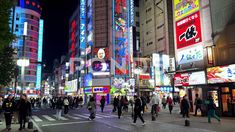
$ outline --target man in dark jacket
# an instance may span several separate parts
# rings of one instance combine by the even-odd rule
[[[145,122],[141,114],[142,108],[142,106],[141,99],[137,96],[135,94],[134,98],[135,102],[134,111],[134,122],[131,124],[136,124],[137,117],[139,117],[143,123],[144,126],[145,124]]]
[[[183,101],[182,99],[181,103],[182,112],[184,119],[186,115],[187,118],[189,118],[189,110],[190,106],[189,101],[187,97],[187,96],[186,94],[183,98]]]
[[[103,113],[104,108],[105,104],[105,97],[103,95],[100,101],[101,112]]]
[[[6,128],[9,132],[11,129],[12,115],[13,115],[14,107],[14,103],[12,99],[12,95],[10,95],[7,97],[8,98],[4,100],[2,107],[4,111],[6,126]]]
[[[56,102],[56,111],[57,119],[60,120],[62,111],[63,103],[63,101],[61,97],[59,97]]]
[[[27,122],[26,118],[27,116],[31,116],[31,105],[27,98],[27,95],[26,94],[22,94],[21,97],[19,104],[19,112],[20,126],[19,130],[21,130],[25,128],[25,123]]]

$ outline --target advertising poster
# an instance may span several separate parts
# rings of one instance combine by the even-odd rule
[[[207,75],[208,83],[212,84],[217,83],[224,83],[235,82],[235,64],[231,65],[225,66],[220,66],[209,68],[207,70]]]
[[[174,82],[175,86],[189,86],[189,74],[187,73],[178,73],[174,75]]]
[[[179,49],[196,44],[200,42],[202,42],[201,24],[200,19],[200,13],[199,11],[195,13],[180,20],[176,22],[176,26],[175,24],[176,30],[176,45],[177,49]]]
[[[186,86],[193,85],[206,84],[205,72],[203,71],[199,71],[197,72],[181,73],[179,73],[175,74],[174,79],[174,85],[177,86]]]
[[[129,53],[128,34],[128,13],[127,4],[127,0],[114,0],[115,4],[113,15],[114,20],[113,24],[115,25],[115,29],[114,34],[115,34],[114,41],[114,45],[115,49],[114,50],[115,66],[115,75],[128,75],[129,73],[129,69],[130,57]]]
[[[194,62],[198,61],[203,60],[203,47],[201,45],[191,48],[182,50],[177,52],[177,57],[179,66],[181,64],[191,63],[189,62]]]
[[[206,84],[206,80],[205,73],[204,71],[200,71],[198,72],[192,72],[189,77],[189,85]]]
[[[86,74],[84,77],[84,87],[88,87],[92,86],[92,74]]]
[[[199,10],[199,0],[174,0],[174,9],[175,19],[177,20],[182,18],[198,10]]]

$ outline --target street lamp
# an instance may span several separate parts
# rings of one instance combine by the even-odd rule
[[[136,68],[134,71],[134,73],[136,76],[136,83],[138,83],[137,88],[137,96],[141,95],[140,94],[140,91],[139,80],[140,68]]]

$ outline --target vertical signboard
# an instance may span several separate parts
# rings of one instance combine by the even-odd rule
[[[38,44],[38,60],[36,61],[41,62],[42,62],[42,55],[43,39],[43,34],[44,22],[45,21],[41,20],[39,22],[39,29]],[[42,66],[43,65],[39,64],[37,66],[37,71],[36,75],[37,73],[36,80],[36,89],[40,89],[41,87],[41,82],[42,70]]]
[[[176,22],[176,45],[177,49],[179,49],[196,44],[200,42],[202,42],[201,24],[200,19],[200,15],[199,11],[195,13],[186,17],[185,18],[180,20]]]
[[[86,46],[86,0],[80,0],[80,49],[85,50]]]
[[[128,5],[127,7],[128,0],[113,0],[114,4],[113,3],[114,9],[113,14],[114,38],[113,37],[114,41],[114,49],[115,67],[115,75],[119,76],[128,75],[129,75],[129,70],[130,64],[129,66],[130,60],[129,48],[128,39]]]
[[[153,54],[152,59],[154,70],[155,80],[155,84],[156,86],[160,86],[161,85],[160,76],[160,55],[158,54]]]

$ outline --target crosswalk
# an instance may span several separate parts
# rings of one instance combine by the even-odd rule
[[[64,115],[59,118],[61,119],[58,119],[56,115],[52,114],[53,115],[36,115],[32,116],[32,119],[36,122],[40,122],[47,121],[51,122],[59,120],[65,121],[72,120],[81,120],[88,119],[88,118],[90,114],[86,113],[80,114],[73,113],[65,115]],[[96,113],[96,117],[97,119],[106,118],[112,118],[116,117],[116,118],[119,116],[110,114],[104,114]]]

